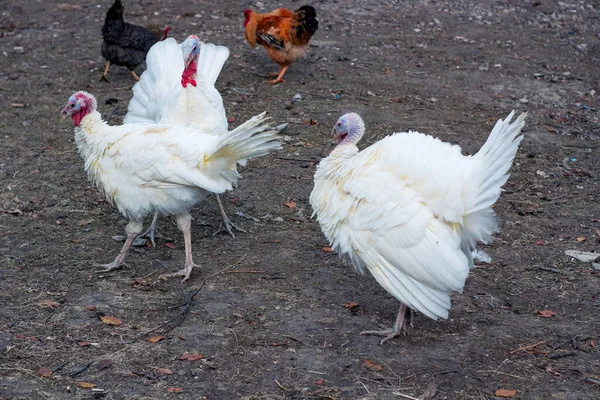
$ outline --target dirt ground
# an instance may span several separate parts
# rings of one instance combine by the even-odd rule
[[[124,1],[126,20],[141,24],[168,24],[179,41],[194,32],[207,41],[228,46],[232,53],[217,83],[233,127],[266,109],[277,124],[289,120],[281,152],[250,162],[236,190],[224,196],[227,213],[248,233],[212,236],[220,221],[213,198],[194,208],[193,241],[195,260],[202,265],[187,283],[157,280],[158,275],[183,265],[183,238],[172,220],[161,218],[158,228],[174,241],[159,240],[156,248],[138,246],[128,257],[128,267],[110,274],[97,274],[95,264],[110,262],[122,245],[111,237],[123,234],[125,221],[88,182],[74,144],[72,122],[60,120],[59,111],[73,91],[86,90],[97,96],[104,117],[117,107],[110,124],[121,124],[134,83],[125,67],[111,67],[109,83],[101,82],[101,25],[111,1],[2,0],[0,20],[0,399],[102,398],[107,399],[403,399],[492,399],[504,394],[516,399],[600,399],[600,270],[565,255],[565,250],[598,251],[600,230],[599,142],[600,14],[597,1],[510,0],[373,1],[355,0],[313,2],[321,23],[306,57],[289,68],[284,85],[264,85],[265,73],[278,70],[262,49],[252,50],[243,39],[243,9],[271,10],[282,5],[297,9],[302,3],[211,1]],[[455,294],[449,320],[435,322],[417,314],[409,335],[380,346],[378,337],[358,336],[362,330],[392,325],[399,304],[369,276],[359,276],[330,251],[307,202],[317,161],[329,151],[325,144],[335,120],[344,112],[357,111],[368,125],[363,147],[392,132],[413,129],[458,144],[471,154],[483,143],[495,121],[513,109],[529,112],[523,141],[505,191],[495,206],[503,229],[491,246],[481,246],[493,259],[473,269],[463,294]],[[120,318],[122,325],[105,325],[100,316]],[[155,344],[148,337],[166,336]]]

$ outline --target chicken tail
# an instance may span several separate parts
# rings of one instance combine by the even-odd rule
[[[490,207],[496,202],[500,195],[502,186],[506,183],[510,175],[508,171],[511,166],[523,136],[520,132],[524,126],[527,113],[522,113],[513,123],[514,110],[503,120],[498,120],[487,140],[478,152],[470,159],[475,164],[473,168],[477,175],[474,181],[476,186],[473,206],[464,214],[461,248],[468,256],[475,247],[476,241],[488,242],[492,239],[491,235],[498,230],[494,211]]]
[[[318,22],[316,18],[317,17],[315,8],[309,5],[305,5],[295,10],[293,18],[294,22],[296,22],[295,27],[295,36],[300,42],[307,43],[308,41],[317,30],[318,28]],[[294,42],[297,40],[293,40]]]
[[[213,87],[222,69],[225,62],[229,56],[229,49],[224,46],[219,46],[209,43],[203,43],[201,46],[200,53],[198,57],[197,73],[201,73],[204,77],[204,80],[207,86]]]
[[[279,130],[265,123],[267,119],[265,116],[266,112],[252,118],[233,130],[221,136],[216,151],[206,158],[204,162],[208,169],[218,172],[223,178],[233,182],[237,179],[238,174],[236,168],[238,162],[268,154],[272,150],[281,149],[281,146],[278,135]]]

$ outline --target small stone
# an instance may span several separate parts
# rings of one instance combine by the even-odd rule
[[[23,54],[24,52],[24,47],[22,46],[16,46],[12,49],[17,53],[19,54]]]

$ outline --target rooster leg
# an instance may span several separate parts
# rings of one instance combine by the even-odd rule
[[[220,226],[217,231],[213,233],[213,236],[221,232],[226,232],[235,239],[235,234],[233,233],[231,228],[235,228],[233,229],[246,233],[248,232],[241,228],[230,221],[225,212],[221,201],[219,195],[215,193],[215,196],[219,206],[222,218]]]
[[[134,79],[134,80],[138,81],[140,80],[139,76],[135,73],[136,72],[132,70],[131,73]]]
[[[108,272],[117,269],[121,268],[124,264],[124,259],[129,249],[134,241],[139,235],[142,229],[142,221],[135,221],[131,220],[126,227],[127,238],[121,250],[113,262],[106,264],[98,265],[105,268],[100,270],[96,272]]]
[[[108,69],[109,71],[110,61],[108,60],[107,59],[103,75],[100,80],[103,81],[109,82],[108,78],[107,77]]]
[[[402,303],[394,325],[392,328],[379,331],[364,331],[359,334],[362,335],[372,335],[385,336],[383,340],[379,343],[382,345],[386,342],[402,334],[406,334],[407,328],[407,322],[410,323],[411,317],[411,309]],[[408,318],[405,317],[408,313]]]
[[[280,82],[283,83],[286,81],[282,79],[284,75],[287,70],[288,66],[287,65],[283,67],[282,67],[276,79],[267,81],[264,82],[266,83],[275,84]]]
[[[194,267],[200,267],[193,263],[191,243],[191,215],[187,214],[180,214],[176,216],[178,226],[181,230],[184,236],[185,254],[185,265],[183,269],[179,271],[172,273],[168,273],[160,275],[158,279],[166,279],[166,278],[179,276],[183,277],[182,282],[184,282],[188,280]]]
[[[158,217],[157,211],[154,215],[152,222],[150,226],[145,232],[140,235],[140,237],[149,238],[152,244],[154,248],[155,246],[155,239],[158,238],[162,238],[168,241],[172,240],[162,235],[156,230],[156,226]]]

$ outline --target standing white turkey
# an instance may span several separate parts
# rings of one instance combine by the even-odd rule
[[[397,336],[406,329],[405,316],[411,307],[434,319],[447,317],[451,306],[450,296],[453,291],[461,292],[473,263],[471,254],[478,241],[489,242],[497,228],[495,215],[491,207],[499,196],[522,137],[521,132],[526,114],[522,114],[511,124],[514,111],[503,121],[498,121],[486,142],[475,156],[462,156],[460,147],[417,132],[395,133],[359,152],[356,145],[365,132],[364,124],[359,114],[351,113],[339,118],[332,133],[339,144],[318,166],[310,201],[322,230],[337,252],[350,258],[356,270],[362,274],[366,268],[385,289],[402,303],[394,328],[382,331],[366,331],[361,334],[375,334],[385,336],[381,344]]]
[[[211,193],[221,193],[232,188],[239,176],[236,167],[238,161],[268,154],[269,150],[280,148],[276,132],[263,123],[265,113],[255,117],[225,135],[217,136],[187,127],[161,124],[127,124],[119,126],[109,126],[100,118],[95,97],[88,93],[80,91],[71,96],[62,111],[63,116],[71,116],[75,126],[75,140],[89,177],[106,197],[130,221],[126,227],[127,239],[121,251],[112,263],[105,265],[105,272],[121,267],[129,247],[142,230],[143,218],[150,213],[175,216],[178,226],[183,231],[185,247],[185,265],[183,269],[167,276],[182,276],[184,281],[189,278],[193,268],[190,227],[191,218],[189,211],[194,205],[202,201]]]
[[[225,135],[228,131],[228,124],[222,98],[214,86],[221,70],[229,55],[227,47],[201,42],[196,35],[192,35],[179,45],[173,38],[156,43],[149,51],[146,59],[147,69],[133,88],[133,97],[130,101],[124,123],[136,123],[140,122],[174,124],[188,126],[216,136]],[[230,221],[225,212],[218,194],[215,194],[222,216],[222,222],[216,233],[226,231],[234,238],[232,228],[243,231]],[[148,236],[154,245],[155,229],[157,214],[144,236]],[[245,160],[240,160],[241,165],[245,165]]]

